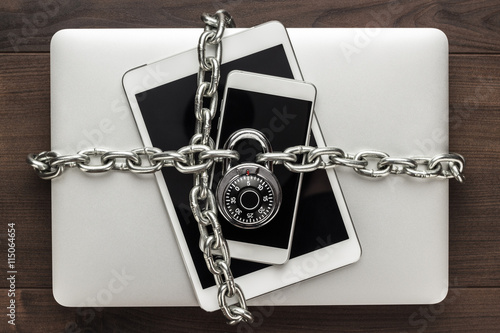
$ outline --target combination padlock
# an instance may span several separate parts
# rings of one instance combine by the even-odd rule
[[[217,188],[217,204],[221,213],[229,222],[238,227],[246,229],[254,229],[262,226],[269,222],[277,213],[281,204],[282,196],[281,187],[278,180],[272,171],[272,162],[266,162],[266,166],[255,163],[243,163],[232,167],[230,160],[225,160],[223,167],[224,176],[220,181]],[[232,150],[239,141],[246,139],[254,140],[260,143],[263,152],[272,152],[271,145],[268,139],[259,131],[252,129],[242,129],[235,132],[230,136],[225,144],[224,148]]]

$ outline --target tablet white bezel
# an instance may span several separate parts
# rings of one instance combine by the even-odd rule
[[[360,258],[361,249],[334,170],[327,171],[335,198],[343,198],[337,202],[349,237],[347,240],[332,245],[289,260],[285,265],[271,266],[235,279],[242,288],[248,299],[355,262]],[[152,146],[143,118],[135,98],[135,94],[149,90],[195,73],[198,61],[196,49],[192,49],[169,58],[128,71],[123,77],[123,85],[142,139],[144,146]],[[279,22],[270,22],[224,38],[223,63],[279,45],[283,45],[292,72],[295,79],[303,79],[301,74],[285,29]],[[194,288],[196,296],[201,307],[208,311],[214,311],[218,309],[216,285],[203,290],[199,279],[185,239],[162,174],[158,171],[155,175],[176,235],[177,242],[183,256],[184,262]],[[315,116],[311,127],[318,146],[325,146],[324,141]],[[303,272],[297,275],[297,270]]]
[[[308,116],[307,133],[311,133],[310,132],[316,95],[316,88],[312,84],[301,81],[247,72],[238,70],[234,70],[229,73],[227,78],[217,131],[216,147],[221,148],[223,144],[220,141],[220,129],[224,124],[225,107],[227,99],[227,93],[230,88],[297,99],[306,100],[311,102],[310,114]],[[244,260],[255,261],[270,264],[283,264],[289,259],[295,224],[297,210],[303,175],[300,174],[295,201],[287,247],[281,248],[232,240],[226,237],[232,257]],[[302,144],[308,145],[310,136],[307,134]]]

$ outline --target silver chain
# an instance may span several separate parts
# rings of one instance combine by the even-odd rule
[[[216,113],[218,100],[217,90],[219,85],[222,54],[222,38],[226,27],[234,27],[234,20],[225,10],[219,10],[213,15],[203,14],[202,19],[206,25],[198,44],[198,58],[199,62],[198,85],[195,97],[195,132],[188,145],[175,151],[163,151],[157,148],[140,148],[129,151],[112,151],[96,148],[83,150],[73,155],[62,155],[54,151],[49,151],[28,155],[27,160],[40,178],[48,180],[59,177],[67,168],[76,168],[88,173],[103,173],[114,170],[143,174],[155,173],[165,167],[175,167],[181,174],[194,174],[194,184],[189,195],[190,206],[200,231],[200,244],[208,270],[213,274],[218,288],[218,303],[229,324],[233,325],[243,321],[251,323],[254,319],[246,304],[246,299],[240,287],[235,281],[230,268],[230,253],[220,225],[215,197],[210,187],[210,171],[214,164],[230,159],[239,160],[238,151],[214,149],[214,143],[210,135],[212,121]],[[465,161],[461,155],[453,153],[437,155],[431,158],[427,157],[396,158],[380,151],[361,151],[356,154],[348,154],[336,147],[295,146],[287,149],[283,152],[261,153],[257,155],[257,163],[270,162],[283,165],[292,172],[299,173],[311,172],[321,169],[334,168],[338,166],[351,168],[360,175],[372,178],[378,178],[393,174],[398,175],[402,174],[419,178],[453,178],[460,182],[466,180],[463,174]],[[228,299],[236,299],[235,304],[229,306]],[[208,75],[211,81],[204,81]]]
[[[190,192],[189,197],[190,206],[199,228],[200,234],[200,245],[208,269],[214,276],[218,289],[217,299],[221,310],[231,326],[244,321],[252,324],[254,319],[246,304],[246,299],[240,287],[235,281],[230,268],[230,257],[228,245],[222,234],[221,226],[217,216],[218,212],[215,197],[210,187],[210,170],[215,160],[223,158],[239,158],[238,153],[233,151],[215,151],[213,141],[210,136],[212,121],[217,111],[218,95],[218,88],[220,77],[220,67],[222,60],[222,38],[226,27],[234,27],[234,22],[229,14],[223,10],[218,10],[214,16],[203,14],[202,19],[206,24],[204,32],[200,36],[198,46],[198,54],[199,68],[197,80],[198,86],[195,96],[195,133],[190,142],[191,146],[180,149],[177,153],[187,155],[188,166],[184,165],[179,161],[174,165],[180,172],[187,171],[194,174],[194,185]],[[235,299],[236,303],[232,305],[228,305],[228,299]],[[206,76],[210,76],[210,81],[205,81]],[[208,102],[208,107],[204,107],[204,102]],[[209,51],[213,55],[207,55]],[[199,155],[196,159],[195,154]]]
[[[126,171],[141,174],[154,173],[165,167],[174,167],[183,174],[189,174],[202,175],[210,169],[214,163],[218,163],[228,159],[239,160],[238,151],[230,150],[212,149],[209,145],[193,144],[181,148],[177,151],[162,151],[157,148],[140,148],[129,151],[109,151],[98,149],[84,150],[74,155],[60,155],[54,151],[44,152],[37,154],[28,154],[27,163],[32,166],[40,178],[49,180],[60,176],[66,168],[72,168],[76,167],[85,172],[92,173],[101,173],[113,170]],[[256,159],[258,163],[270,161],[274,164],[283,164],[290,172],[301,173],[311,172],[321,169],[328,169],[338,167],[347,167],[366,177],[377,178],[391,175],[405,175],[418,178],[439,178],[448,179],[453,178],[460,182],[465,180],[464,174],[465,160],[460,154],[453,153],[437,155],[433,157],[414,157],[408,158],[392,157],[381,151],[361,151],[356,154],[346,154],[340,148],[328,147],[296,146],[287,149],[283,152],[263,153],[258,154]],[[192,161],[199,161],[195,165]],[[372,164],[373,168],[368,167]]]
[[[367,177],[374,178],[384,177],[390,174],[403,174],[414,177],[421,178],[442,178],[446,179],[453,178],[462,183],[465,179],[463,173],[465,164],[465,160],[462,155],[454,153],[444,154],[437,155],[431,158],[427,157],[414,157],[410,158],[390,157],[387,153],[380,151],[361,151],[354,155],[345,153],[342,149],[335,147],[324,147],[297,146],[288,148],[284,152],[262,153],[257,155],[257,162],[263,162],[270,161],[276,164],[283,164],[288,170],[298,173],[311,172],[320,169],[326,169],[333,168],[338,166],[349,167],[359,174]],[[370,162],[375,168],[369,168]]]

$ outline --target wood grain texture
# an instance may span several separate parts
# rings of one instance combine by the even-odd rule
[[[500,286],[500,183],[499,168],[496,161],[500,155],[500,56],[477,56],[473,57],[458,55],[450,57],[450,150],[460,152],[466,157],[467,179],[463,185],[452,182],[450,188],[450,277],[458,279],[460,286]]]
[[[0,117],[1,121],[0,142],[0,163],[1,167],[0,182],[0,209],[2,223],[0,227],[0,253],[7,254],[7,223],[16,223],[16,254],[19,267],[18,287],[51,287],[51,243],[50,182],[41,182],[32,171],[26,173],[25,162],[28,153],[46,150],[50,147],[50,96],[49,55],[30,55],[0,56]],[[6,271],[6,260],[1,260],[2,272]],[[7,281],[1,278],[0,287],[7,287]]]
[[[279,19],[286,27],[357,27],[371,29],[382,27],[433,27],[443,30],[450,40],[450,49],[452,53],[494,53],[500,51],[500,3],[496,1],[441,1],[415,0],[377,1],[347,0],[336,1],[322,0],[309,1],[303,0],[271,1],[248,1],[238,0],[220,1],[214,0],[206,1],[195,0],[173,1],[154,0],[141,2],[130,0],[119,1],[45,0],[3,0],[0,6],[0,52],[48,52],[50,38],[58,30],[68,28],[129,28],[174,27],[201,27],[200,12],[212,12],[222,7],[232,12],[239,27],[250,27],[267,21]]]
[[[0,157],[0,253],[6,253],[6,223],[16,222],[17,276],[17,327],[7,325],[5,312],[0,312],[0,332],[191,332],[196,331],[219,332],[376,332],[497,332],[500,326],[500,190],[498,159],[500,148],[500,3],[496,1],[314,1],[205,1],[191,0],[174,2],[153,0],[148,2],[126,1],[37,0],[21,1],[4,0],[0,6],[0,51],[6,52],[0,55]],[[464,185],[450,182],[450,294],[439,305],[256,308],[258,322],[251,326],[227,327],[220,313],[207,313],[197,308],[134,308],[78,309],[59,306],[52,297],[51,282],[50,183],[39,180],[24,162],[27,153],[41,151],[50,147],[50,104],[49,43],[53,33],[63,28],[200,27],[199,14],[204,11],[211,12],[220,7],[230,10],[242,28],[277,18],[289,27],[434,27],[442,29],[449,37],[450,48],[450,150],[463,153],[467,161],[466,171],[467,181]],[[6,260],[0,260],[0,306],[7,304]]]

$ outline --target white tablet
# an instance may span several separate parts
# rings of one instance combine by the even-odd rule
[[[231,261],[232,272],[248,299],[352,263],[360,259],[361,249],[334,170],[320,170],[303,176],[290,257],[286,264],[273,266],[235,259]],[[165,150],[175,150],[187,145],[194,132],[194,95],[196,90],[198,65],[197,53],[194,49],[169,58],[128,71],[123,78],[123,85],[141,136],[144,146],[155,147]],[[224,38],[219,97],[221,97],[227,75],[233,69],[293,79],[303,79],[284,26],[277,22],[270,22]],[[217,289],[213,276],[207,269],[199,245],[199,234],[197,223],[192,216],[188,200],[192,182],[192,175],[183,175],[173,168],[164,168],[156,177],[189,275],[201,307],[208,311],[218,310]],[[324,146],[324,141],[315,118],[312,124],[311,145]]]

